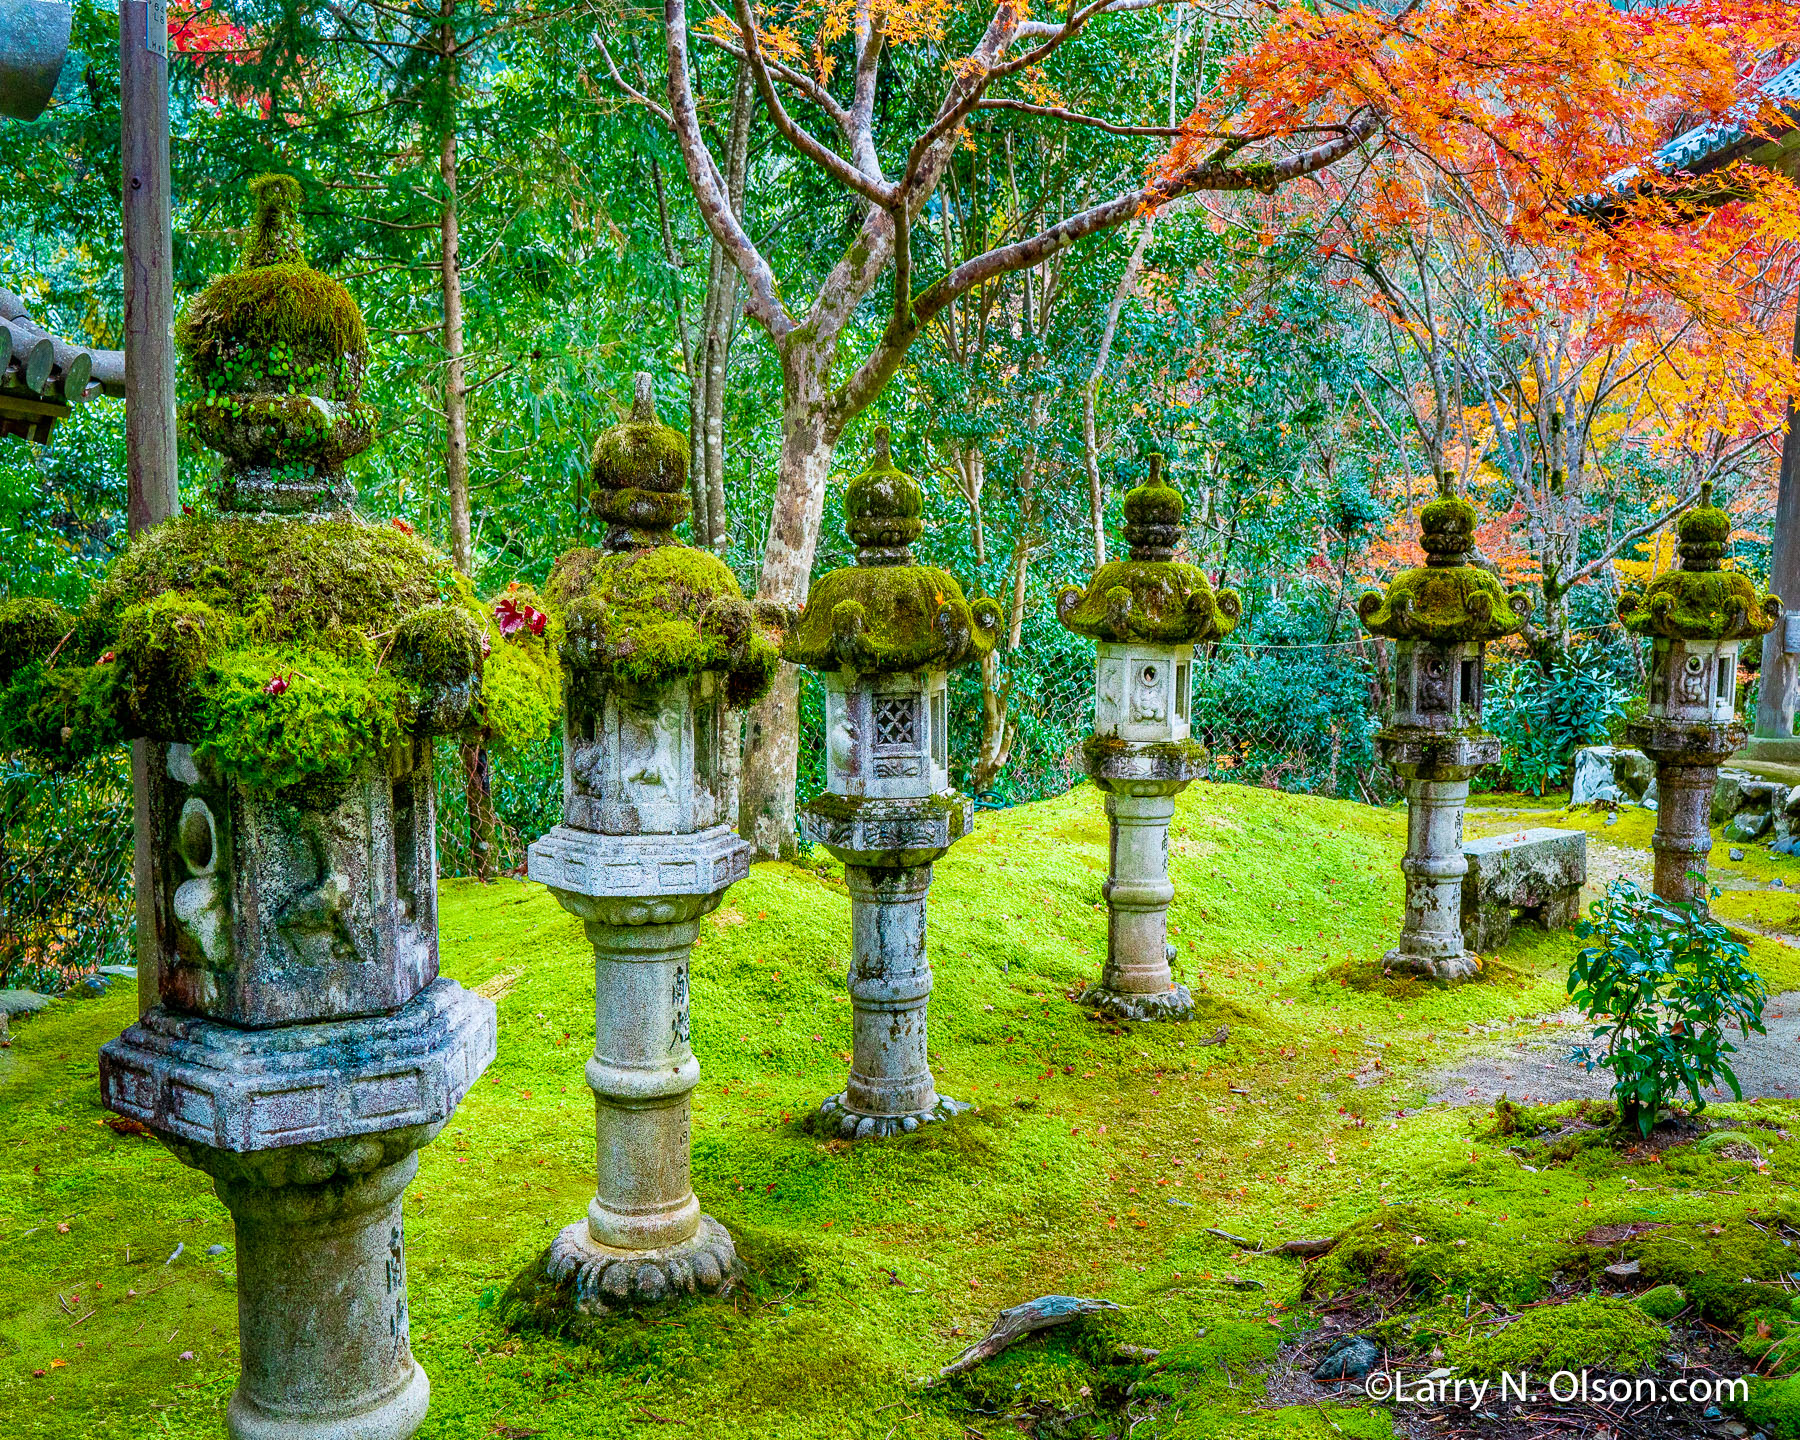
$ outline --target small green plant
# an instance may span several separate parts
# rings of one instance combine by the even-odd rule
[[[1737,1049],[1724,1037],[1728,1027],[1764,1033],[1762,1013],[1768,990],[1760,977],[1746,966],[1747,949],[1698,905],[1667,903],[1628,879],[1615,880],[1576,928],[1580,937],[1600,941],[1580,951],[1570,971],[1569,990],[1576,1004],[1596,1023],[1593,1037],[1605,1046],[1577,1046],[1573,1057],[1590,1071],[1602,1067],[1612,1072],[1621,1126],[1649,1135],[1664,1105],[1686,1089],[1698,1111],[1705,1108],[1704,1088],[1724,1082],[1740,1100],[1742,1089],[1726,1058]]]

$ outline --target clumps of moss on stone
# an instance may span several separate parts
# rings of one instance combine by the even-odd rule
[[[734,709],[755,702],[771,684],[778,656],[775,640],[746,602],[730,569],[714,554],[682,546],[661,545],[620,552],[589,548],[570,551],[558,560],[547,585],[547,605],[560,615],[564,633],[560,656],[572,682],[589,700],[611,683],[650,686],[706,672],[725,676],[728,702]]]
[[[1180,493],[1162,477],[1162,456],[1152,451],[1150,480],[1128,492],[1124,502],[1128,558],[1102,565],[1085,588],[1064,585],[1056,600],[1057,615],[1064,627],[1094,641],[1180,645],[1217,641],[1232,631],[1241,615],[1241,602],[1233,590],[1214,592],[1201,569],[1172,559],[1180,539],[1185,503]]]
[[[4,687],[22,667],[31,662],[47,658],[70,636],[75,624],[75,617],[51,600],[35,597],[22,597],[0,602],[0,688]]]
[[[969,603],[955,578],[942,569],[914,564],[910,545],[922,531],[922,496],[916,482],[892,462],[888,428],[880,427],[874,435],[875,456],[869,467],[849,481],[845,501],[846,529],[858,548],[858,564],[830,572],[814,585],[806,605],[782,648],[783,659],[818,671],[852,670],[862,674],[891,674],[917,670],[955,668],[992,652],[1002,616],[997,602],[984,598]]]
[[[1783,609],[1780,598],[1760,593],[1748,576],[1719,568],[1732,529],[1728,514],[1711,503],[1711,484],[1703,485],[1699,504],[1677,520],[1679,568],[1654,578],[1645,588],[1624,590],[1618,602],[1618,614],[1626,628],[1640,635],[1687,640],[1726,640],[1748,638],[1769,632]]]
[[[400,738],[401,693],[398,680],[390,674],[372,675],[328,652],[287,647],[251,647],[222,656],[212,667],[206,682],[207,722],[195,748],[198,756],[254,788],[281,789],[310,780],[348,782],[371,757],[384,756]]]
[[[302,232],[296,211],[300,187],[290,176],[264,175],[249,184],[256,210],[239,269],[216,279],[187,308],[176,328],[176,345],[194,383],[210,395],[238,392],[265,394],[317,393],[336,400],[355,400],[368,358],[367,332],[359,306],[339,282],[311,268],[305,261]]]
[[[1540,1373],[1589,1369],[1628,1374],[1647,1372],[1658,1364],[1669,1342],[1669,1330],[1628,1301],[1602,1297],[1586,1297],[1561,1304],[1530,1308],[1498,1328],[1468,1339],[1449,1338],[1449,1359],[1461,1369],[1479,1378],[1534,1371]]]
[[[1492,640],[1516,633],[1532,607],[1524,592],[1504,592],[1493,573],[1469,563],[1474,551],[1475,510],[1452,492],[1450,475],[1440,475],[1440,497],[1421,509],[1421,546],[1427,553],[1427,565],[1401,572],[1384,592],[1368,591],[1358,601],[1358,613],[1369,632],[1386,638],[1444,642]]]
[[[1369,1285],[1425,1303],[1444,1294],[1467,1295],[1506,1304],[1522,1304],[1539,1298],[1549,1290],[1549,1280],[1569,1247],[1546,1241],[1542,1245],[1513,1247],[1500,1254],[1486,1242],[1485,1227],[1471,1218],[1443,1208],[1419,1203],[1382,1207],[1340,1233],[1332,1250],[1310,1267],[1301,1291],[1305,1296],[1321,1300]]]
[[[691,504],[686,488],[688,441],[679,431],[657,420],[650,375],[639,373],[631,419],[602,432],[596,440],[591,457],[588,498],[591,511],[609,524],[605,544],[612,549],[669,543],[671,529],[687,515]]]
[[[508,633],[443,556],[399,529],[342,517],[301,522],[252,515],[194,516],[172,519],[138,537],[97,589],[55,664],[23,668],[0,697],[0,715],[10,741],[55,761],[73,760],[135,736],[194,744],[243,784],[279,788],[313,779],[344,779],[403,734],[470,733],[504,747],[524,743],[553,729],[561,705],[555,629],[535,634],[528,623]],[[534,591],[521,590],[510,603],[542,614]]]
[[[1159,779],[1197,779],[1205,772],[1207,753],[1204,745],[1194,740],[1151,742],[1130,742],[1111,735],[1091,734],[1084,739],[1082,748],[1085,765],[1089,774],[1105,777],[1106,768],[1115,761],[1130,760],[1134,770],[1145,766]]]
[[[825,672],[848,668],[864,674],[898,673],[927,668],[950,669],[977,659],[992,650],[1000,622],[999,605],[985,597],[970,604],[956,579],[941,568],[908,564],[889,566],[860,565],[832,571],[816,583],[796,626],[788,636],[781,655],[791,662]]]

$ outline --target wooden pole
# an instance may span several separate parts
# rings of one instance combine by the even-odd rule
[[[1786,430],[1781,459],[1768,588],[1782,599],[1785,612],[1800,610],[1800,416],[1791,398],[1786,408]],[[1759,739],[1793,742],[1796,705],[1795,685],[1797,656],[1787,650],[1785,620],[1764,637],[1757,712],[1753,734]],[[1797,308],[1794,353],[1800,358],[1800,308]],[[1799,757],[1772,753],[1767,758],[1791,760]]]
[[[134,536],[178,513],[173,336],[173,308],[166,0],[122,0],[120,7],[121,124],[128,531]],[[132,746],[134,809],[134,886],[136,901],[139,1015],[154,1005],[158,994],[158,953],[150,845],[150,745],[141,739]]]

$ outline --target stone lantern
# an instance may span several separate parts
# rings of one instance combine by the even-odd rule
[[[1235,592],[1214,592],[1200,569],[1172,560],[1180,539],[1184,500],[1162,477],[1162,455],[1151,452],[1149,481],[1127,493],[1124,503],[1128,558],[1103,565],[1086,588],[1064,586],[1056,608],[1064,627],[1096,642],[1095,719],[1084,753],[1089,775],[1104,796],[1110,831],[1109,874],[1103,888],[1109,917],[1107,958],[1099,984],[1081,991],[1081,1003],[1117,1017],[1140,1021],[1188,1019],[1193,1009],[1190,991],[1172,979],[1166,913],[1174,892],[1168,878],[1168,831],[1176,795],[1201,773],[1202,748],[1190,738],[1190,702],[1194,645],[1218,640],[1232,630],[1242,609]]]
[[[1741,641],[1768,633],[1781,616],[1781,600],[1759,592],[1748,576],[1719,568],[1730,534],[1729,516],[1711,503],[1711,484],[1703,486],[1700,503],[1677,521],[1679,568],[1620,596],[1619,615],[1628,631],[1653,639],[1647,715],[1627,728],[1631,741],[1656,763],[1659,804],[1654,840],[1654,892],[1666,901],[1706,904],[1706,866],[1711,847],[1709,813],[1720,763],[1746,742],[1747,730],[1737,717],[1737,662]]]
[[[438,973],[432,736],[464,724],[481,693],[479,606],[442,603],[455,578],[447,561],[401,529],[359,520],[339,465],[370,441],[370,413],[358,398],[366,347],[356,302],[300,256],[291,179],[257,180],[257,223],[242,265],[192,301],[179,338],[190,381],[210,397],[187,407],[188,430],[227,455],[216,516],[183,514],[138,537],[101,586],[71,643],[103,633],[111,647],[68,682],[114,716],[103,740],[145,736],[149,873],[139,870],[140,951],[157,978],[156,1004],[99,1055],[102,1097],[109,1108],[144,1123],[184,1162],[210,1174],[236,1225],[241,1369],[225,1425],[236,1440],[401,1440],[424,1421],[430,1384],[410,1354],[401,1200],[422,1146],[434,1137],[495,1052],[495,1006]]]
[[[1398,946],[1383,957],[1388,968],[1451,981],[1468,978],[1479,969],[1478,959],[1467,951],[1461,926],[1462,887],[1467,865],[1462,852],[1463,820],[1470,778],[1476,769],[1499,760],[1499,741],[1480,730],[1485,642],[1517,632],[1530,604],[1523,592],[1504,593],[1494,575],[1469,563],[1474,546],[1475,510],[1452,492],[1449,475],[1440,476],[1440,496],[1421,510],[1421,541],[1428,563],[1398,575],[1385,592],[1365,592],[1357,608],[1368,631],[1395,641],[1392,709],[1376,743],[1382,757],[1405,781],[1408,800],[1408,844],[1402,868],[1406,878],[1406,917]]]
[[[831,572],[814,584],[806,608],[784,647],[784,659],[823,672],[826,690],[827,790],[801,810],[802,832],[843,862],[851,896],[852,954],[847,983],[853,1009],[853,1054],[846,1088],[821,1105],[822,1123],[847,1139],[894,1135],[958,1113],[967,1106],[938,1094],[928,1062],[927,1005],[933,981],[925,944],[931,863],[973,828],[973,801],[948,784],[946,671],[990,653],[1001,621],[999,606],[987,598],[968,603],[957,581],[944,570],[915,564],[910,547],[922,530],[921,490],[891,461],[888,430],[876,430],[874,463],[849,483],[844,502],[847,532],[858,548],[858,564]]]
[[[655,417],[648,374],[639,374],[633,417],[601,435],[593,451],[591,508],[607,525],[602,547],[565,553],[553,571],[547,595],[565,623],[564,820],[529,848],[529,873],[582,921],[596,961],[596,1047],[585,1073],[596,1099],[597,1191],[584,1216],[561,1231],[545,1257],[553,1304],[590,1317],[626,1305],[730,1288],[736,1269],[735,1245],[725,1228],[702,1211],[690,1183],[690,1098],[700,1071],[689,1042],[689,955],[702,919],[748,871],[750,848],[737,836],[738,710],[760,697],[773,677],[778,651],[722,559],[675,542],[670,530],[688,511],[686,440]]]

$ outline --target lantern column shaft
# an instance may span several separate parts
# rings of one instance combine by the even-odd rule
[[[1167,936],[1167,911],[1175,892],[1168,876],[1168,829],[1174,810],[1173,793],[1135,794],[1111,793],[1105,799],[1110,831],[1110,874],[1102,889],[1109,908],[1108,954],[1101,983],[1106,990],[1123,995],[1149,998],[1185,988],[1173,985]]]
[[[1448,961],[1460,965],[1465,950],[1461,923],[1461,894],[1468,865],[1462,851],[1464,813],[1470,784],[1466,777],[1457,779],[1408,778],[1407,787],[1409,807],[1408,846],[1402,867],[1406,882],[1406,916],[1397,953],[1433,971]]]
[[[419,1164],[415,1153],[365,1175],[320,1185],[270,1186],[246,1179],[218,1179],[217,1190],[233,1217],[237,1236],[241,1374],[226,1415],[231,1440],[401,1440],[415,1432],[427,1414],[430,1382],[410,1353],[401,1199]]]
[[[1693,902],[1705,909],[1707,901],[1706,869],[1713,842],[1708,820],[1718,772],[1717,765],[1693,765],[1663,758],[1657,765],[1658,789],[1658,813],[1652,844],[1655,855],[1653,889],[1660,898],[1673,903]]]
[[[597,1192],[588,1212],[588,1233],[601,1245],[644,1251],[689,1240],[699,1228],[701,1210],[690,1180],[690,1097],[700,1073],[689,1043],[687,959],[700,927],[698,917],[677,923],[622,927],[589,920],[585,928],[596,958],[596,1049],[585,1075],[596,1096]]]
[[[933,982],[926,946],[927,898],[933,872],[929,864],[908,869],[846,865],[846,880],[852,899],[853,956],[847,984],[853,1008],[853,1057],[844,1098],[848,1108],[867,1117],[906,1117],[930,1110],[939,1102],[928,1060],[927,1005]]]

